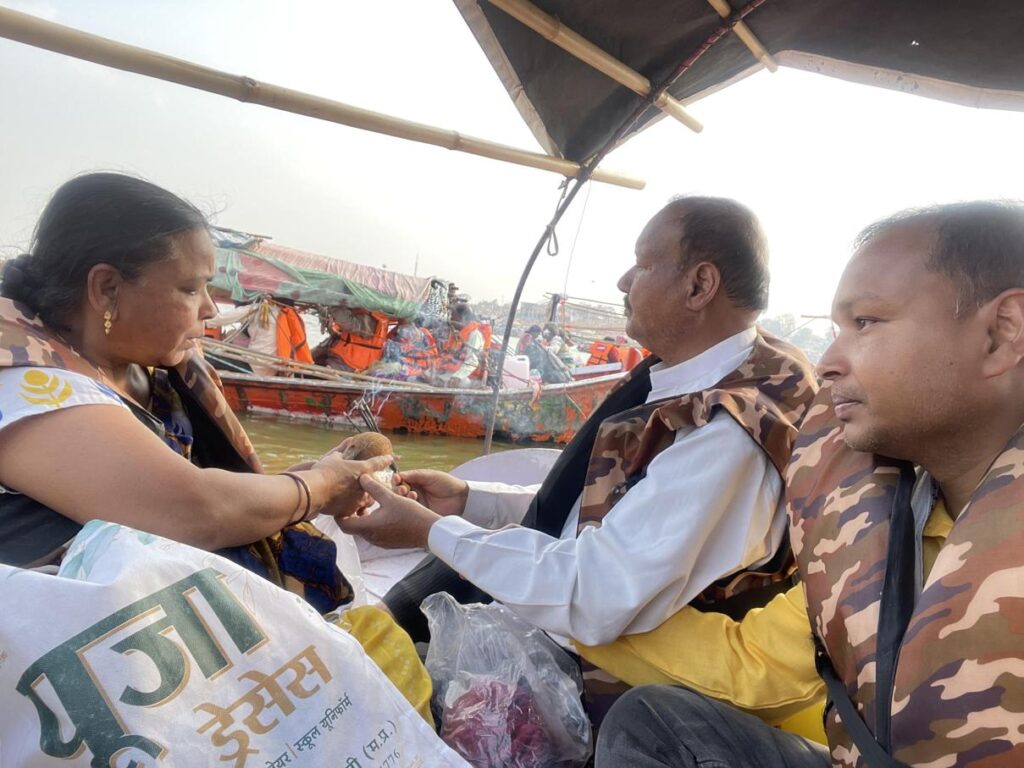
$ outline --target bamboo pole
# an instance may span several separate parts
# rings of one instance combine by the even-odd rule
[[[778,68],[777,62],[760,42],[743,20],[739,20],[733,27],[733,31],[737,36],[747,47],[754,56],[771,72],[776,72]],[[728,19],[733,11],[727,0],[707,0],[723,19]]]
[[[251,103],[378,133],[556,173],[572,179],[580,172],[580,165],[568,160],[532,152],[420,123],[409,121],[271,84],[262,83],[243,75],[235,75],[49,22],[30,15],[0,7],[0,37],[121,70],[135,73]],[[598,169],[592,175],[593,180],[641,190],[646,182],[622,173]]]
[[[503,371],[516,314],[523,289],[541,249],[547,244],[557,224],[580,190],[589,180],[589,170],[599,164],[606,156],[638,122],[654,100],[648,96],[644,103],[638,104],[630,115],[623,121],[615,132],[588,162],[560,202],[551,221],[545,228],[525,266],[512,301],[506,323],[506,327],[496,365],[498,371]],[[713,32],[657,86],[656,91],[664,91],[688,70],[729,31],[729,26],[723,24]],[[497,407],[500,393],[497,383],[493,387],[487,427],[484,440],[483,456],[490,453],[497,416]],[[745,6],[736,12],[736,21],[741,21],[767,0],[751,0]]]
[[[379,387],[407,391],[435,391],[438,387],[416,382],[397,381],[350,372],[338,371],[318,365],[280,358],[276,356],[238,347],[211,339],[205,338],[202,342],[204,348],[215,354],[231,359],[273,367],[279,370],[307,374],[323,380],[337,381],[365,389],[370,384]]]
[[[601,72],[613,80],[642,96],[650,96],[652,89],[650,80],[567,27],[558,19],[549,15],[526,0],[489,0],[491,4],[508,14],[573,56]],[[700,132],[704,127],[698,120],[688,113],[683,105],[663,90],[653,101],[655,106],[696,132]]]

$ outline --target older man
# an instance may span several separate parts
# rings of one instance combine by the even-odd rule
[[[636,262],[621,278],[629,335],[654,352],[601,405],[562,454],[539,489],[464,482],[440,472],[414,471],[403,473],[426,506],[398,497],[368,480],[368,489],[383,505],[368,517],[349,519],[343,527],[386,546],[426,545],[438,558],[397,585],[385,600],[398,620],[417,634],[418,604],[428,594],[445,589],[465,600],[479,597],[472,584],[546,631],[587,644],[608,643],[623,634],[651,630],[691,602],[741,611],[789,577],[790,564],[783,547],[785,521],[781,503],[781,477],[798,424],[816,389],[811,369],[799,351],[757,332],[753,321],[767,304],[768,278],[766,248],[760,226],[751,211],[728,199],[690,197],[671,202],[648,223],[636,243]]]
[[[819,650],[818,665],[832,701],[825,724],[834,767],[981,766],[1000,768],[1024,765],[1024,651],[1020,629],[1024,622],[1024,280],[1024,206],[980,201],[904,213],[867,228],[842,278],[832,308],[839,335],[819,364],[831,390],[807,417],[787,477],[793,544],[805,585],[808,610]],[[598,765],[689,766],[712,763],[737,767],[819,766],[824,762],[793,738],[685,689],[637,688],[613,709],[599,745]]]

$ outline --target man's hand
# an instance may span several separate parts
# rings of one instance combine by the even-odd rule
[[[360,476],[387,469],[393,461],[392,456],[380,456],[361,461],[343,459],[338,452],[330,452],[314,463],[311,469],[320,472],[326,481],[328,500],[319,510],[320,514],[330,515],[339,518],[355,514],[373,503],[360,484]]]
[[[426,548],[431,526],[441,517],[413,499],[395,493],[369,475],[363,475],[360,479],[362,489],[381,505],[371,512],[339,519],[338,524],[345,533],[361,536],[374,545],[384,548]]]
[[[443,516],[463,514],[468,498],[469,488],[467,482],[447,473],[435,470],[408,470],[395,475],[395,481],[406,484],[423,505],[437,514]]]

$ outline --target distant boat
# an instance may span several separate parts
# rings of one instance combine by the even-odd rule
[[[205,352],[220,371],[229,405],[236,411],[296,416],[346,426],[358,423],[356,416],[368,406],[380,429],[422,434],[477,438],[485,435],[494,391],[488,386],[457,388],[350,373],[286,360],[208,339]],[[449,283],[437,278],[418,278],[270,244],[263,238],[229,230],[216,230],[216,271],[212,285],[221,297],[230,296],[235,303],[251,303],[267,296],[292,302],[300,308],[346,307],[371,310],[399,320],[424,315],[447,319]],[[519,377],[511,374],[506,366],[506,389],[501,390],[498,401],[495,435],[517,441],[568,442],[623,374],[616,366],[592,366],[577,370],[579,380],[556,384],[527,382],[529,365],[523,360]],[[284,375],[257,375],[248,371],[250,363],[277,369]]]
[[[383,381],[376,384],[276,377],[265,377],[221,371],[227,401],[235,411],[297,416],[340,426],[348,426],[357,403],[364,398],[376,418],[380,429],[420,434],[478,438],[484,436],[493,392],[489,389],[409,388]],[[561,384],[546,384],[537,389],[502,390],[498,403],[495,436],[516,441],[567,443],[622,376],[620,372],[584,380]]]

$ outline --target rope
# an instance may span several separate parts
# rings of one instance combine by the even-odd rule
[[[549,256],[554,257],[558,255],[560,249],[558,241],[556,228],[558,219],[558,212],[567,194],[568,190],[569,178],[565,178],[560,185],[561,194],[555,207],[555,211],[551,220],[546,228],[548,234],[546,246],[546,251]]]
[[[592,187],[588,185],[573,241],[566,266],[565,277],[563,284],[563,290],[561,295],[563,320],[566,306],[566,297],[568,281],[572,263],[578,241],[579,236],[586,213]]]

